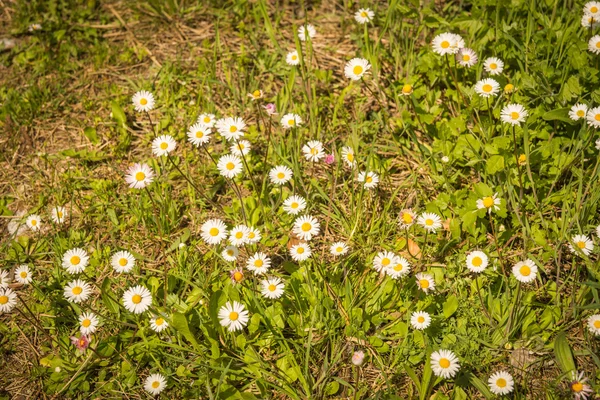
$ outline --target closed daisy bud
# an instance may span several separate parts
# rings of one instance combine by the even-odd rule
[[[281,279],[277,278],[272,278],[261,281],[261,292],[263,296],[269,299],[278,299],[283,295],[285,286]]]
[[[266,111],[268,115],[276,115],[277,113],[276,105],[272,103],[269,103],[261,107]]]
[[[18,267],[15,271],[15,280],[20,283],[24,285],[30,284],[32,281],[32,275],[30,271],[29,266],[25,264],[23,264]],[[3,280],[1,279],[0,279],[1,282]],[[1,283],[0,286],[2,286]]]
[[[244,305],[236,301],[234,301],[226,304],[220,308],[218,315],[220,324],[228,329],[229,332],[234,332],[243,329],[247,324],[249,320],[249,314]]]
[[[594,247],[593,241],[585,235],[575,235],[572,239],[569,245],[570,251],[574,254],[581,254],[578,252],[581,252],[587,256],[593,251]]]
[[[452,378],[455,376],[460,368],[459,360],[453,352],[448,350],[439,350],[431,354],[430,361],[431,367],[434,374],[436,376],[447,379]]]
[[[413,86],[409,84],[404,84],[401,90],[402,95],[407,96],[411,95],[413,92]]]
[[[484,67],[485,71],[489,73],[491,75],[498,75],[502,73],[503,71],[504,65],[503,61],[495,57],[488,57],[484,62]]]
[[[371,67],[370,63],[366,59],[358,58],[352,58],[346,65],[344,69],[344,73],[346,77],[350,79],[355,81],[360,80],[363,76]]]
[[[508,94],[514,92],[515,90],[515,88],[513,84],[509,83],[507,84],[506,84],[503,90],[504,90],[504,93]]]
[[[508,394],[512,392],[514,388],[514,381],[512,376],[508,372],[502,371],[498,371],[491,375],[488,381],[489,389],[495,394],[499,396]]]
[[[147,91],[139,91],[132,96],[132,102],[136,111],[139,112],[146,112],[150,111],[154,108],[155,102],[153,94]]]
[[[372,21],[375,15],[373,11],[368,8],[364,9],[365,8],[361,8],[355,13],[354,17],[356,21],[360,24],[364,24]]]
[[[588,109],[587,105],[580,103],[578,103],[571,107],[570,111],[569,112],[569,116],[573,121],[577,121],[580,119],[585,118]]]
[[[537,270],[537,266],[532,260],[528,259],[517,263],[513,266],[512,271],[513,274],[518,281],[524,283],[530,283],[536,279]]]
[[[87,335],[82,335],[78,338],[74,336],[70,337],[71,342],[79,351],[83,352],[86,350],[90,343],[90,337]]]
[[[199,116],[197,120],[197,124],[201,124],[205,126],[210,128],[214,127],[214,126],[216,122],[215,116],[216,115],[207,113],[204,113]]]
[[[165,377],[157,373],[158,374],[153,374],[147,377],[144,383],[144,389],[149,393],[154,396],[160,394],[166,387],[166,381]]]
[[[217,167],[221,175],[227,178],[233,178],[242,172],[243,168],[241,159],[235,155],[224,155],[218,160]]]
[[[522,105],[518,104],[509,104],[503,108],[501,112],[501,120],[506,123],[513,125],[520,125],[520,123],[525,122],[525,120],[528,115],[527,111]]]
[[[469,68],[475,65],[478,61],[478,57],[475,51],[471,49],[467,48],[461,48],[456,55],[456,59],[459,65]]]
[[[435,282],[432,275],[423,273],[418,273],[420,274],[416,274],[416,280],[418,288],[427,293],[431,291],[435,290]]]
[[[316,30],[314,26],[310,24],[305,24],[307,25],[300,26],[298,29],[298,38],[302,41],[310,40],[316,36]]]
[[[137,163],[130,167],[125,178],[126,183],[128,183],[130,188],[142,189],[149,185],[153,181],[154,177],[154,173],[152,169],[146,164],[141,164]]]
[[[429,314],[426,312],[421,311],[417,312],[413,312],[411,316],[411,320],[410,321],[413,328],[419,330],[423,330],[427,328],[430,324],[431,322],[431,318]]]
[[[364,182],[363,187],[366,189],[371,189],[376,188],[379,182],[379,176],[375,173],[371,171],[367,172],[363,171],[364,172],[360,172],[357,178],[358,182]]]
[[[227,235],[227,228],[224,222],[219,219],[211,219],[204,223],[201,227],[201,236],[207,244],[215,245],[226,239]]]
[[[292,51],[286,54],[286,64],[294,66],[299,65],[300,61],[300,58],[297,51]]]
[[[364,352],[359,350],[354,352],[351,360],[353,365],[359,366],[363,364],[365,356]]]
[[[485,98],[492,97],[490,96],[495,96],[499,93],[500,87],[499,83],[493,79],[489,78],[478,81],[476,84],[475,89],[476,93]]]
[[[201,123],[196,123],[190,127],[187,133],[188,141],[195,146],[201,146],[209,142],[212,133],[209,126]]]

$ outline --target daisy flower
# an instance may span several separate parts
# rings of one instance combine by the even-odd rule
[[[201,236],[207,244],[215,245],[227,238],[227,228],[225,224],[222,220],[218,219],[211,219],[204,223],[201,227]]]
[[[579,254],[579,250],[587,256],[593,251],[594,245],[591,239],[584,235],[575,235],[572,239],[571,243],[569,245],[570,249],[573,254]]]
[[[132,102],[136,111],[139,112],[147,112],[153,109],[155,104],[155,100],[153,94],[147,91],[139,91],[132,96]]]
[[[589,109],[587,113],[586,114],[586,119],[589,124],[595,128],[599,128],[600,126],[600,107],[596,107]]]
[[[310,40],[316,36],[316,30],[314,26],[310,24],[305,25],[301,26],[298,29],[298,36],[301,41],[305,41],[308,39]]]
[[[152,141],[152,152],[158,157],[165,155],[167,155],[176,148],[176,141],[171,136],[167,135],[163,135],[156,138]]]
[[[302,197],[297,195],[293,195],[286,199],[283,204],[283,210],[287,213],[291,215],[295,215],[303,211],[306,207],[306,200]]]
[[[243,269],[240,267],[230,271],[230,277],[233,284],[237,284],[241,282],[243,280],[244,276]]]
[[[67,272],[71,274],[81,273],[87,266],[89,261],[89,257],[87,253],[84,249],[79,248],[75,248],[65,252],[62,259],[62,264],[63,268],[67,269]]]
[[[29,266],[25,264],[24,264],[15,269],[15,280],[19,283],[26,285],[32,282],[32,275],[30,271]],[[1,278],[0,281],[2,280]]]
[[[31,214],[33,215],[28,216],[26,220],[26,225],[33,231],[37,231],[40,229],[41,225],[41,220],[40,216],[36,214]]]
[[[256,228],[252,227],[248,227],[249,230],[247,238],[247,243],[252,244],[259,243],[262,237],[260,231]]]
[[[572,380],[569,385],[571,390],[573,393],[576,400],[586,399],[594,393],[594,392],[590,385],[586,384],[587,380],[584,376],[583,372],[577,373],[576,371],[572,371],[571,376],[572,374]]]
[[[262,90],[256,90],[251,93],[248,93],[247,96],[251,98],[254,102],[254,100],[258,100],[262,98],[264,94]]]
[[[9,288],[2,288],[0,291],[0,314],[4,313],[8,313],[13,310],[17,303],[17,297],[16,293]]]
[[[135,258],[130,252],[126,251],[119,251],[112,255],[111,260],[111,264],[114,270],[119,273],[128,273],[134,268],[135,264]]]
[[[474,89],[476,93],[477,93],[482,97],[487,98],[491,96],[495,96],[499,93],[500,89],[499,83],[495,80],[491,78],[487,78],[477,82]]]
[[[136,285],[138,286],[131,287],[126,291],[124,293],[122,297],[125,308],[129,311],[138,314],[145,312],[152,304],[152,295],[148,289],[140,285]]]
[[[399,224],[400,228],[407,229],[414,224],[416,218],[416,214],[411,210],[413,209],[404,209],[400,212],[399,217]]]
[[[98,318],[95,314],[91,312],[87,312],[80,315],[79,317],[80,331],[82,335],[88,335],[94,333],[96,330],[99,322]]]
[[[245,155],[249,153],[251,149],[251,144],[249,141],[245,140],[240,140],[230,146],[230,152],[235,155],[240,157]]]
[[[223,258],[227,261],[231,262],[236,261],[237,258],[239,254],[239,249],[235,246],[230,246],[232,245],[228,246],[223,250],[221,254]]]
[[[277,111],[276,106],[274,103],[267,103],[266,105],[260,106],[266,111],[268,115],[277,115]]]
[[[166,329],[169,325],[165,318],[161,316],[153,316],[150,321],[150,328],[156,332],[161,332]]]
[[[413,312],[411,316],[411,320],[410,321],[413,328],[417,330],[423,330],[427,328],[430,324],[431,322],[431,318],[429,313],[421,311],[417,312]]]
[[[360,24],[364,24],[372,21],[375,15],[373,11],[368,8],[365,9],[361,8],[355,13],[354,17],[356,21]]]
[[[290,248],[290,254],[293,260],[299,262],[303,261],[307,259],[311,256],[312,252],[308,244],[306,243],[302,243],[295,245]]]
[[[443,33],[433,38],[432,45],[433,51],[438,54],[443,56],[447,54],[456,54],[459,50],[465,46],[464,40],[458,35],[450,33]]]
[[[483,63],[485,71],[489,73],[491,75],[498,75],[502,73],[503,71],[504,66],[504,62],[498,58],[494,57],[489,57]]]
[[[196,123],[190,127],[187,133],[188,140],[192,145],[197,146],[201,146],[209,142],[212,133],[210,127],[201,123]]]
[[[288,113],[288,114],[283,115],[280,122],[282,126],[283,129],[288,129],[296,127],[301,126],[303,122],[302,118],[297,114],[292,113]]]
[[[297,51],[292,51],[286,54],[286,63],[289,65],[294,66],[299,65],[300,61],[300,58]]]
[[[500,208],[501,200],[497,197],[498,193],[496,193],[492,196],[488,196],[481,199],[478,199],[476,203],[478,209],[487,209],[488,213],[490,213],[493,211],[498,211]]]
[[[598,336],[600,335],[600,314],[596,314],[591,316],[590,316],[587,321],[587,325],[590,332],[595,335]]]
[[[248,226],[242,225],[238,225],[231,229],[229,233],[229,242],[234,246],[239,246],[245,244],[247,241],[249,230]]]
[[[388,251],[384,251],[378,253],[373,260],[373,267],[376,271],[380,272],[384,272],[389,267],[396,264],[396,260],[397,256],[392,252]]]
[[[147,377],[144,383],[144,389],[149,393],[154,396],[160,394],[166,387],[166,380],[164,376],[158,373],[151,375]]]
[[[460,368],[459,360],[453,352],[448,350],[440,350],[432,353],[430,358],[432,370],[435,376],[441,377],[446,379],[454,377]]]
[[[410,264],[404,257],[398,256],[393,260],[393,263],[389,267],[384,270],[391,278],[396,279],[401,278],[407,275],[410,271]]]
[[[317,219],[309,215],[299,217],[295,220],[293,228],[293,233],[299,238],[306,241],[310,241],[313,237],[319,235],[320,231],[320,224]]]
[[[514,92],[516,90],[514,85],[510,83],[506,84],[503,90],[504,90],[504,93],[508,94]]]
[[[349,167],[353,168],[356,164],[355,155],[354,151],[351,147],[347,146],[346,146],[342,148],[341,153],[342,157],[344,161]]]
[[[492,393],[500,396],[508,394],[512,392],[514,388],[514,380],[511,374],[505,371],[498,371],[491,375],[488,380],[488,384],[490,389]]]
[[[126,183],[128,183],[130,188],[142,189],[149,185],[153,181],[154,177],[154,173],[152,169],[146,164],[137,163],[128,169],[127,174],[125,178]]]
[[[355,351],[352,356],[352,358],[351,360],[354,365],[358,366],[362,365],[363,361],[364,361],[365,355],[363,351]]]
[[[214,126],[216,122],[215,116],[214,114],[206,113],[202,113],[197,119],[197,124],[201,124],[205,126],[210,128],[214,127]]]
[[[92,290],[90,285],[86,282],[82,280],[78,279],[68,283],[64,289],[64,297],[69,301],[75,303],[80,303],[88,299],[90,295]]]
[[[219,316],[220,324],[225,327],[227,327],[229,332],[233,332],[238,330],[242,330],[247,324],[249,319],[249,314],[244,305],[236,301],[234,301],[226,304],[220,308],[218,316]]]
[[[584,9],[583,10],[584,14],[588,15],[592,17],[600,19],[600,3],[596,1],[590,1],[584,5]]]
[[[42,25],[38,23],[33,23],[28,26],[28,31],[31,32],[37,31],[42,29]]]
[[[323,149],[323,144],[319,141],[314,140],[308,142],[303,146],[302,151],[307,161],[316,162],[325,157],[325,153]]]
[[[413,86],[409,84],[404,84],[402,88],[401,93],[404,96],[408,96],[412,94],[413,92]]]
[[[248,259],[246,265],[247,269],[254,273],[254,275],[261,275],[267,272],[267,271],[271,266],[271,260],[266,254],[261,252],[257,252],[252,256]]]
[[[334,256],[338,256],[345,255],[349,250],[349,248],[346,243],[342,242],[334,242],[330,247],[330,253]]]
[[[461,48],[456,55],[456,59],[459,65],[469,68],[475,65],[478,61],[478,57],[475,51],[469,48]]]
[[[600,17],[595,17],[591,15],[583,13],[581,20],[581,23],[582,27],[587,28],[593,27],[594,28],[598,27],[600,24]]]
[[[593,53],[596,54],[600,54],[600,35],[596,35],[591,38],[590,39],[588,43],[588,50]]]
[[[242,172],[242,161],[238,156],[234,155],[224,155],[218,160],[217,167],[221,175],[228,178],[233,178]]]
[[[244,132],[243,132],[246,127],[246,125],[243,119],[238,117],[228,117],[216,121],[216,128],[221,135],[228,140],[235,140],[239,139],[244,136]]]
[[[422,273],[418,273],[417,275],[416,273],[416,278],[417,286],[426,293],[435,289],[435,282],[433,276],[429,274]]]
[[[292,179],[293,173],[291,169],[286,166],[281,165],[275,167],[270,170],[269,175],[271,182],[276,185],[282,185],[286,183]]]
[[[261,292],[264,297],[271,299],[276,299],[280,298],[283,294],[285,285],[279,278],[275,277],[275,278],[266,279],[261,282],[261,287],[262,285]]]
[[[61,206],[58,206],[53,208],[51,212],[52,216],[52,220],[57,224],[61,224],[65,222],[66,218],[68,215],[66,208]]]
[[[442,227],[441,217],[434,213],[423,213],[418,217],[417,222],[420,225],[426,230],[430,232],[435,233],[438,229]]]
[[[513,103],[506,106],[501,110],[501,120],[506,123],[513,125],[520,125],[521,122],[525,122],[526,117],[528,116],[528,112],[522,105]]]
[[[488,256],[484,252],[480,251],[473,251],[467,255],[466,262],[467,267],[471,272],[478,273],[483,272],[487,268],[488,264]]]
[[[353,58],[345,65],[344,69],[344,73],[346,77],[350,79],[355,81],[360,80],[363,76],[371,67],[371,66],[367,60],[362,58]]]
[[[600,225],[596,227],[596,234],[600,239]]]
[[[585,118],[588,109],[587,105],[580,103],[578,103],[571,107],[571,108],[568,115],[573,121],[577,121],[582,118]]]
[[[82,335],[78,338],[72,335],[70,338],[71,343],[80,351],[83,352],[87,349],[90,343],[90,337],[86,335]]]
[[[0,288],[2,288],[3,289],[8,287],[11,282],[11,280],[9,276],[9,272],[6,270],[0,270]]]
[[[532,260],[528,259],[517,263],[513,266],[512,271],[513,274],[517,280],[523,283],[529,283],[535,280],[537,272],[537,266]]]
[[[363,187],[368,190],[372,189],[377,187],[379,182],[379,175],[371,171],[367,172],[363,171],[361,172],[360,172],[357,178],[358,182],[364,182]]]

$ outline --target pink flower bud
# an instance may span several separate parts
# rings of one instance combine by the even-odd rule
[[[335,160],[335,158],[333,154],[327,154],[325,157],[324,162],[329,165],[333,164]]]
[[[70,337],[70,339],[72,343],[77,349],[81,351],[85,351],[89,345],[90,341],[90,339],[88,335],[82,335],[78,338],[74,336]]]
[[[263,106],[263,107],[269,115],[273,115],[277,114],[275,104],[271,103],[269,103]]]
[[[357,366],[358,366],[362,365],[365,356],[363,351],[357,351],[353,353],[352,359],[352,363]]]

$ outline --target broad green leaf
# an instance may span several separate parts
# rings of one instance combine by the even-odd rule
[[[575,364],[570,346],[567,340],[566,334],[562,331],[557,334],[555,339],[554,346],[555,355],[558,363],[563,373],[567,374],[572,372],[576,370]]]

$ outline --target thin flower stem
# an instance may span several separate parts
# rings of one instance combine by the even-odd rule
[[[491,213],[488,213],[490,226],[491,228],[494,241],[498,254],[500,264],[502,271],[503,277],[506,277],[506,273],[501,249],[498,243],[497,236],[495,232],[494,224],[493,221]]]
[[[447,66],[455,85],[455,87],[459,94],[463,102],[463,104],[466,108],[467,106],[466,100],[461,90],[456,77],[450,65],[449,58],[448,60],[448,56],[446,53],[445,58]],[[459,112],[460,110],[460,103],[458,103],[459,105]]]
[[[240,203],[242,213],[244,221],[245,224],[248,225],[247,219],[244,207],[244,205],[242,197],[241,192],[238,185],[237,184],[234,179],[231,179],[231,181],[235,187],[234,191],[235,191],[238,196]]]
[[[177,170],[180,174],[195,190],[197,192],[203,196],[213,207],[218,207],[216,203],[214,203],[211,199],[206,196],[205,192],[201,191],[191,180],[179,167],[174,161],[170,155],[167,155],[168,159],[171,163]]]
[[[151,130],[153,134],[153,138],[155,138],[157,137],[156,134],[154,127],[154,125],[149,113],[149,112],[145,111],[147,112],[145,112],[150,123]]]
[[[476,287],[479,299],[484,313],[488,319],[489,324],[493,327],[494,326],[492,318],[484,303],[481,293],[481,290],[479,284],[479,280],[477,276],[475,276],[475,279]]]

